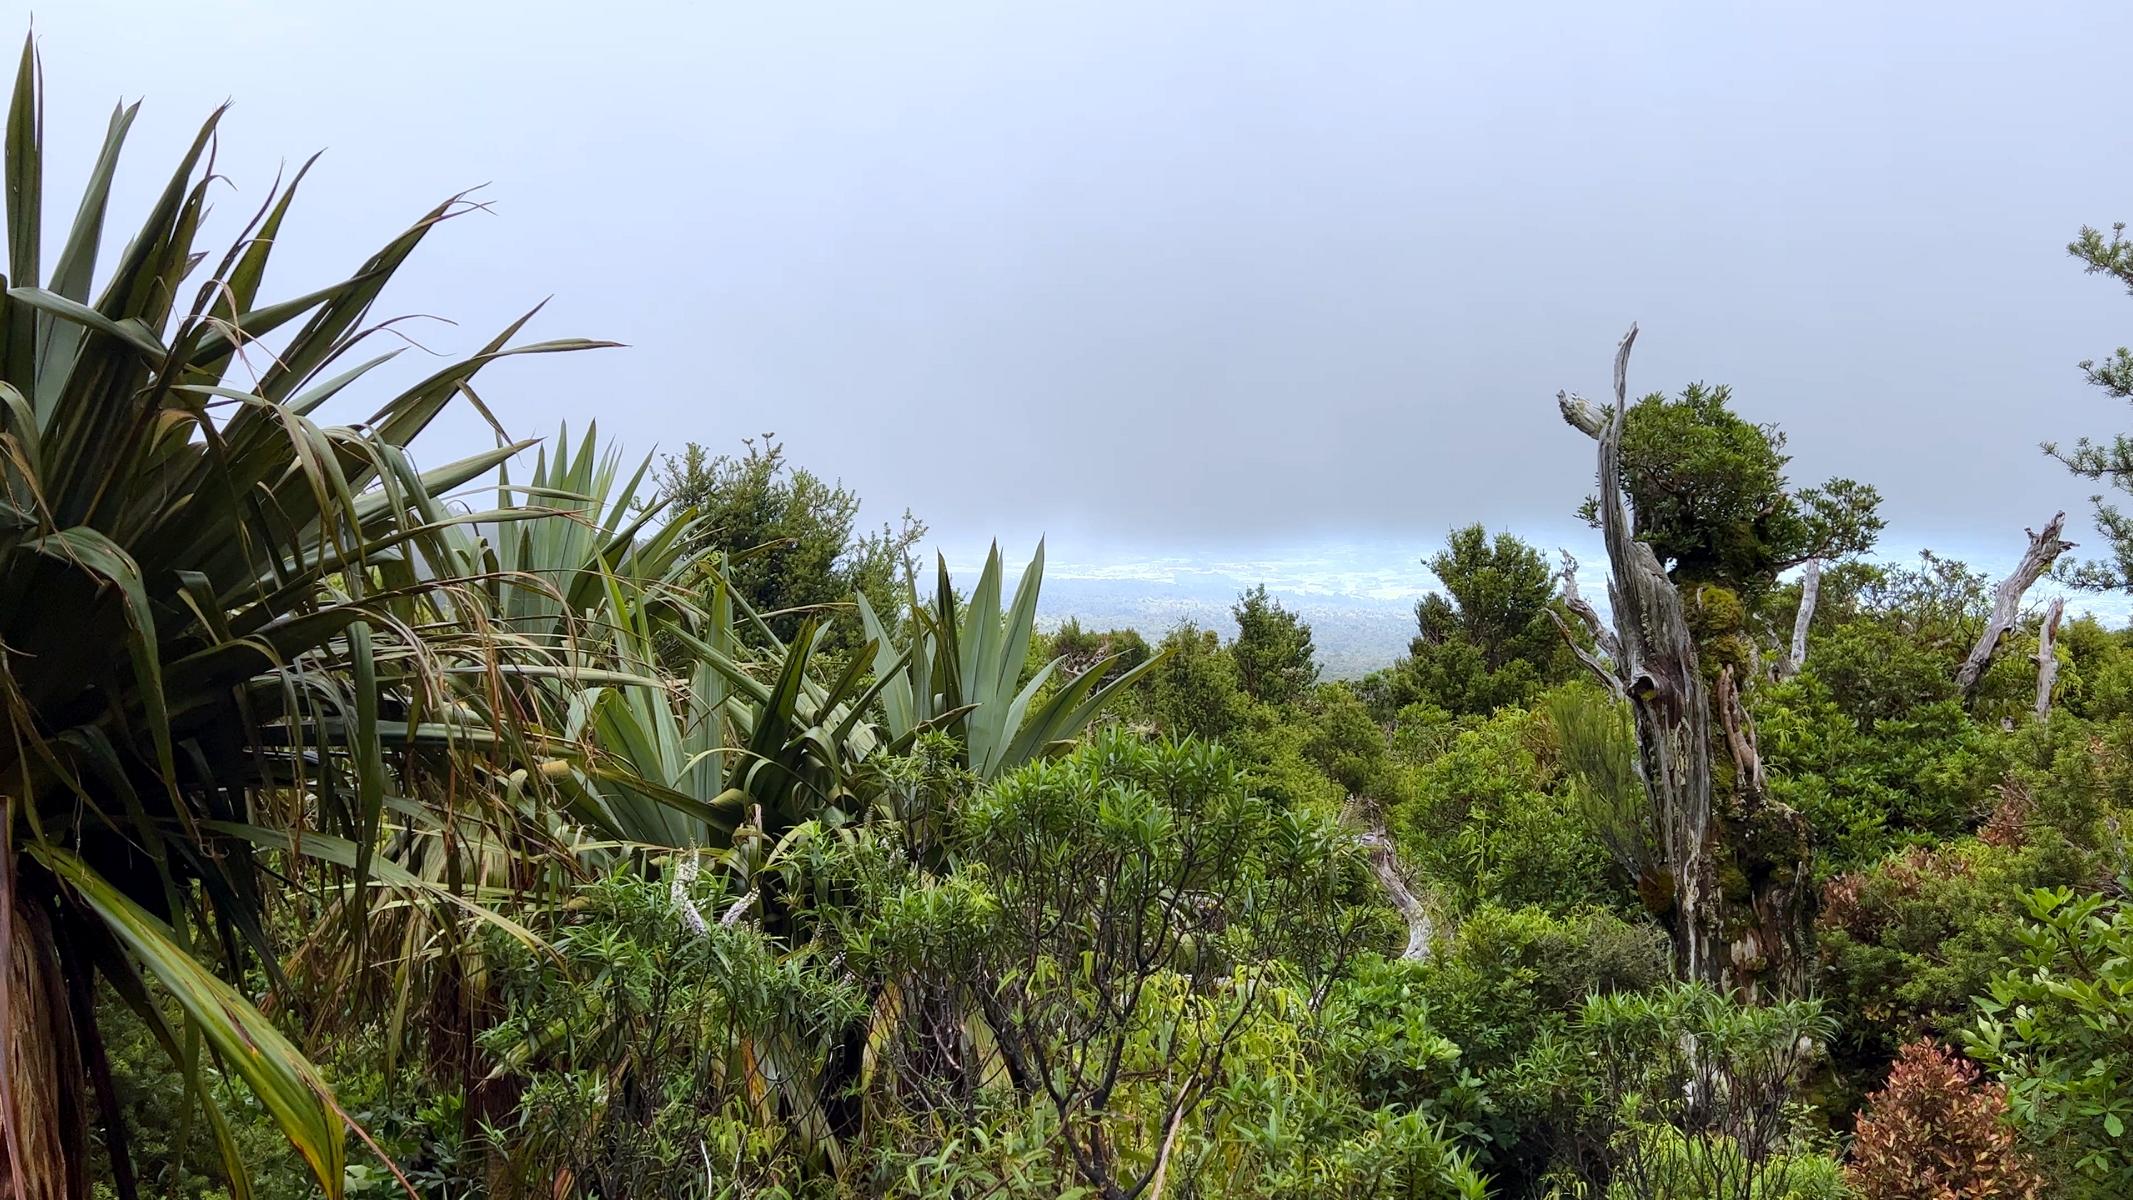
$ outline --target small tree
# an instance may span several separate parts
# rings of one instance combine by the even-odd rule
[[[1546,614],[1553,597],[1554,574],[1538,550],[1506,531],[1489,538],[1485,526],[1477,523],[1450,532],[1445,547],[1426,562],[1444,587],[1445,596],[1432,592],[1416,605],[1419,632],[1411,651],[1419,652],[1420,646],[1458,639],[1474,644],[1492,672],[1520,660],[1540,666],[1556,656],[1556,633]]]
[[[789,640],[806,619],[825,620],[828,610],[849,604],[855,592],[866,594],[880,613],[897,611],[896,584],[910,572],[912,554],[928,527],[906,510],[899,523],[868,534],[857,527],[860,497],[840,482],[830,482],[788,463],[781,443],[744,439],[745,454],[713,456],[693,442],[679,455],[665,457],[659,488],[676,513],[694,508],[698,522],[691,550],[716,550],[730,557],[725,577],[745,601],[765,615],[778,637]]]
[[[1240,632],[1228,650],[1237,664],[1239,680],[1247,694],[1264,703],[1282,705],[1298,698],[1319,678],[1310,626],[1301,617],[1270,597],[1264,583],[1242,593],[1232,611]]]
[[[1607,1117],[1614,1127],[1614,1195],[1653,1200],[1678,1197],[1741,1200],[1785,1195],[1793,1163],[1789,1109],[1803,1074],[1831,1030],[1816,1001],[1790,1000],[1757,1007],[1740,1004],[1702,984],[1690,983],[1644,993],[1598,994],[1588,999],[1580,1019],[1581,1032],[1598,1057]]]
[[[1406,659],[1396,670],[1391,701],[1394,708],[1422,700],[1457,714],[1484,714],[1502,706],[1526,702],[1541,685],[1563,678],[1569,660],[1548,617],[1555,580],[1539,551],[1507,532],[1491,537],[1479,523],[1451,531],[1444,549],[1426,561],[1446,590],[1430,593],[1415,605],[1418,630]]]
[[[2071,451],[2062,451],[2055,442],[2044,442],[2042,449],[2082,479],[2107,482],[2116,491],[2133,492],[2133,436],[2119,434],[2105,444],[2085,437],[2078,440]],[[2133,587],[2133,520],[2099,494],[2092,496],[2095,524],[2110,543],[2115,563],[2086,563],[2078,573],[2083,583],[2099,587]],[[2133,243],[2124,238],[2125,223],[2114,224],[2109,235],[2087,225],[2067,248],[2070,255],[2083,262],[2086,273],[2107,275],[2133,289]],[[2085,360],[2078,365],[2089,383],[2116,399],[2133,400],[2133,350],[2121,345],[2106,361]]]
[[[1242,691],[1236,659],[1225,651],[1216,633],[1186,622],[1173,629],[1158,646],[1156,664],[1147,679],[1151,711],[1164,731],[1176,736],[1214,740],[1231,736],[1242,724],[1250,703]]]
[[[1031,764],[971,799],[961,816],[963,862],[981,871],[997,899],[997,936],[984,962],[982,1012],[1014,1080],[1057,1115],[1061,1145],[1087,1184],[1107,1200],[1138,1196],[1164,1173],[1178,1135],[1224,1074],[1224,1064],[1285,971],[1300,971],[1306,986],[1340,961],[1359,930],[1376,927],[1346,903],[1366,878],[1354,841],[1331,820],[1253,796],[1228,751],[1191,742],[1150,744],[1115,729],[1066,758]]]

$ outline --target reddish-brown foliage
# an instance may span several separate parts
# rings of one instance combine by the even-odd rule
[[[2000,785],[1998,802],[1979,833],[1979,839],[1989,845],[2012,849],[2019,848],[2027,842],[2028,826],[2035,804],[2027,786],[2017,779],[2009,778]]]
[[[1865,1200],[2035,1200],[2043,1186],[2035,1169],[2018,1147],[2013,1129],[2006,1123],[2007,1097],[2000,1084],[1980,1082],[1978,1068],[1929,1039],[1920,1039],[1902,1048],[1883,1089],[1870,1097],[1859,1119],[1847,1178]]]

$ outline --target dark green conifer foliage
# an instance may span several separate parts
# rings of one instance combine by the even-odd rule
[[[1696,383],[1674,400],[1654,392],[1630,407],[1623,434],[1621,485],[1631,501],[1636,538],[1646,542],[1677,585],[1717,584],[1741,594],[1751,605],[1784,570],[1815,558],[1840,559],[1870,550],[1885,524],[1878,514],[1879,494],[1872,486],[1836,477],[1817,487],[1792,490],[1786,475],[1786,435],[1774,425],[1750,423],[1730,410],[1730,388]],[[1595,501],[1588,499],[1581,514],[1597,525]]]
[[[2116,491],[2133,492],[2133,435],[2118,434],[2106,444],[2083,436],[2070,451],[2062,451],[2055,442],[2045,442],[2042,449],[2082,479],[2105,482]],[[2133,587],[2133,520],[2100,493],[2092,496],[2094,522],[2109,543],[2115,563],[2093,562],[2083,564],[2075,573],[2079,582],[2092,587]],[[2087,273],[2107,275],[2133,289],[2133,244],[2124,237],[2125,223],[2114,224],[2109,235],[2086,225],[2068,246],[2069,254],[2082,262]],[[2085,360],[2077,364],[2089,383],[2117,399],[2133,401],[2133,350],[2121,345],[2105,361]]]
[[[1231,610],[1240,632],[1229,650],[1235,661],[1241,686],[1251,697],[1264,703],[1281,704],[1294,700],[1318,680],[1318,671],[1310,626],[1299,615],[1283,607],[1262,584],[1243,592]]]

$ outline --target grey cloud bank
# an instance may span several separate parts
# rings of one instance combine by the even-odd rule
[[[1878,484],[1904,540],[1978,556],[2087,494],[2033,446],[2129,423],[2071,367],[2124,341],[2133,306],[2060,253],[2077,226],[2133,216],[2133,162],[2120,152],[2128,86],[2082,53],[2118,29],[2119,5],[1127,5],[186,4],[74,0],[37,12],[52,94],[50,189],[75,186],[116,96],[147,94],[123,193],[138,201],[204,110],[233,95],[223,154],[225,224],[258,202],[278,164],[326,146],[274,285],[291,291],[344,270],[443,195],[485,180],[496,210],[440,229],[383,310],[418,307],[462,322],[408,327],[423,344],[463,349],[553,292],[537,333],[616,337],[630,349],[511,367],[484,393],[521,435],[587,412],[637,451],[777,430],[796,460],[857,486],[877,515],[911,506],[954,553],[1049,531],[1059,561],[1250,561],[1316,543],[1430,548],[1448,526],[1476,519],[1547,538],[1589,486],[1590,445],[1555,419],[1555,388],[1601,389],[1614,340],[1632,318],[1643,323],[1634,387],[1731,382],[1743,411],[1788,428],[1802,480],[1844,473]],[[479,418],[458,414],[445,442],[488,444]]]

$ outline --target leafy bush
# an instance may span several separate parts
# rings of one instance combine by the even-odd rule
[[[1384,801],[1391,798],[1395,786],[1390,777],[1385,734],[1355,691],[1343,682],[1318,686],[1310,695],[1308,733],[1302,751],[1318,768],[1350,794]]]
[[[1648,1200],[1752,1200],[1791,1195],[1791,1174],[1798,1162],[1792,1101],[1800,1080],[1832,1028],[1815,1000],[1786,1000],[1755,1007],[1737,1003],[1698,983],[1645,992],[1593,995],[1579,1017],[1579,1034],[1597,1055],[1605,1119],[1614,1128],[1611,1196]]]
[[[1551,791],[1563,783],[1553,761],[1555,747],[1548,725],[1533,713],[1506,709],[1478,726],[1461,732],[1442,755],[1408,773],[1407,789],[1388,821],[1404,853],[1441,898],[1463,912],[1488,902],[1510,906],[1536,904],[1568,910],[1617,898],[1607,852],[1592,834],[1579,807]]]
[[[1669,977],[1665,939],[1651,926],[1630,923],[1607,909],[1583,909],[1561,914],[1537,907],[1509,909],[1489,905],[1468,915],[1431,958],[1412,967],[1418,998],[1429,1010],[1431,1027],[1459,1044],[1476,1070],[1503,1067],[1546,1029],[1563,1029],[1591,995],[1644,991]]]
[[[1278,719],[1272,711],[1255,705],[1251,721],[1223,742],[1237,753],[1255,793],[1282,804],[1328,814],[1340,812],[1354,791],[1332,776],[1320,765],[1325,747],[1311,726],[1297,720]],[[1370,784],[1373,795],[1384,785]]]
[[[1707,1200],[1715,1196],[1745,1196],[1753,1200],[1853,1200],[1855,1194],[1847,1185],[1840,1162],[1811,1148],[1773,1154],[1759,1164],[1751,1165],[1735,1144],[1719,1140],[1702,1147],[1670,1126],[1656,1126],[1625,1135],[1637,1141],[1637,1153],[1647,1161],[1664,1166],[1635,1178],[1615,1181],[1604,1191],[1609,1200]]]
[[[2133,1192],[2133,1145],[2125,1137],[2133,1121],[2133,952],[2133,917],[2119,901],[2058,888],[2033,890],[2023,898],[2031,919],[2022,926],[2023,963],[1992,983],[1989,994],[1978,999],[1979,1018],[1962,1037],[1968,1051],[2005,1085],[2014,1121],[2064,1194],[2071,1197],[2121,1197]]]
[[[1591,684],[1577,681],[1552,691],[1542,703],[1560,755],[1564,778],[1561,790],[1591,832],[1649,912],[1663,912],[1670,906],[1673,884],[1666,863],[1651,799],[1642,777],[1633,719],[1626,702]]]
[[[1059,1120],[1060,1144],[1087,1185],[1105,1190],[1148,1187],[1176,1153],[1178,1127],[1223,1079],[1225,1062],[1290,964],[1313,980],[1345,959],[1359,933],[1376,927],[1348,904],[1363,878],[1353,839],[1327,817],[1254,796],[1233,753],[1197,743],[1150,743],[1110,730],[1062,759],[1033,763],[973,797],[959,813],[959,852],[966,870],[978,871],[998,897],[999,933],[978,964],[980,1008],[1009,1076],[1048,1098]]]
[[[897,586],[912,569],[914,550],[924,538],[928,527],[906,510],[897,524],[869,532],[858,526],[860,498],[840,481],[828,481],[786,460],[782,444],[766,439],[760,444],[749,437],[743,456],[713,455],[693,441],[678,455],[666,455],[657,485],[677,511],[694,510],[699,517],[689,536],[691,553],[717,552],[727,556],[723,577],[749,605],[762,614],[781,638],[791,639],[805,619],[848,607],[855,592],[864,593],[880,612],[896,612]],[[855,622],[828,623],[832,638],[848,638],[858,630]]]
[[[1404,706],[1421,703],[1462,715],[1485,715],[1503,707],[1525,704],[1539,688],[1573,670],[1572,660],[1547,614],[1554,598],[1554,576],[1539,551],[1507,532],[1490,537],[1484,525],[1476,524],[1451,531],[1444,549],[1426,561],[1446,592],[1431,593],[1416,604],[1417,635],[1411,640],[1408,656],[1375,677],[1367,693],[1381,720]]]
[[[2035,845],[2006,848],[1968,839],[1931,852],[1914,846],[1872,867],[1835,878],[1824,888],[1818,934],[1822,995],[1841,1028],[1832,1051],[1855,1096],[1879,1075],[1901,1044],[1923,1037],[1951,1037],[1969,1018],[1972,1002],[2023,948],[2020,892],[2066,881],[2080,870],[2083,858],[2058,838],[2040,838]]]
[[[1928,1039],[1919,1039],[1902,1048],[1883,1088],[1870,1097],[1857,1125],[1847,1179],[1864,1200],[2032,1200],[2042,1184],[2018,1147],[2008,1119],[2005,1088],[1980,1081],[1977,1068]]]
[[[481,1034],[480,1044],[500,1070],[521,1077],[523,1088],[510,1119],[488,1129],[509,1194],[546,1187],[565,1174],[589,1195],[687,1195],[703,1178],[707,1154],[753,1188],[790,1182],[821,1145],[824,1119],[811,1097],[793,1091],[799,1062],[821,1059],[833,1039],[864,1013],[864,998],[846,978],[804,954],[786,954],[748,924],[704,920],[698,910],[725,898],[683,880],[659,884],[624,869],[579,891],[572,918],[550,941],[559,963],[502,938],[491,951],[505,1016]],[[787,1128],[755,1121],[752,1108],[778,1102],[794,1115]]]
[[[1481,1142],[1483,1163],[1513,1195],[1555,1164],[1591,1160],[1604,1145],[1605,1133],[1596,1129],[1598,1087],[1591,1056],[1575,1037],[1575,1021],[1590,996],[1646,990],[1668,978],[1668,953],[1663,935],[1649,924],[1633,924],[1606,910],[1588,909],[1561,916],[1539,908],[1512,910],[1486,906],[1468,915],[1425,962],[1393,964],[1360,995],[1416,1013],[1393,1010],[1373,1019],[1370,1005],[1357,1005],[1356,1024],[1411,1020],[1460,1048],[1460,1069],[1479,1081],[1479,1106],[1466,1119]],[[1442,1102],[1433,1076],[1404,1091],[1398,1074],[1377,1072],[1358,1079],[1386,1101],[1417,1105]]]
[[[1067,677],[1076,676],[1102,662],[1110,661],[1100,682],[1108,683],[1149,658],[1153,652],[1139,631],[1128,628],[1099,631],[1085,628],[1077,618],[1069,617],[1038,646],[1033,640],[1032,652],[1033,668],[1054,657],[1061,659],[1060,673]]]
[[[1838,559],[1870,549],[1884,524],[1878,514],[1879,495],[1872,487],[1836,477],[1816,488],[1793,489],[1786,478],[1785,435],[1774,426],[1751,423],[1730,410],[1730,388],[1696,383],[1675,399],[1652,393],[1628,407],[1620,450],[1620,485],[1630,498],[1636,537],[1650,545],[1659,562],[1679,584],[1716,583],[1754,601],[1784,569],[1812,558]],[[1581,514],[1597,525],[1597,501],[1587,500]]]
[[[132,1161],[139,1171],[142,1192],[194,1200],[228,1200],[212,1128],[191,1109],[195,1102],[182,1073],[165,1057],[141,1018],[108,993],[102,1000],[100,1013],[116,1096],[123,1113]],[[262,1107],[240,1080],[208,1076],[238,1146],[253,1172],[252,1184],[263,1194],[303,1195],[309,1190],[303,1164]],[[98,1138],[96,1179],[115,1179],[114,1165]],[[335,1080],[344,1103],[359,1106],[344,1080]]]
[[[1862,727],[1871,727],[1875,721],[1898,717],[1920,707],[1956,697],[1949,659],[1935,648],[1927,648],[1884,623],[1865,619],[1840,626],[1815,643],[1804,672],[1823,682],[1836,705]]]
[[[2133,630],[2110,630],[2094,617],[2085,615],[2067,620],[2060,629],[2059,643],[2066,661],[2057,688],[2059,710],[2093,720],[2117,720],[2133,715],[2133,640]]]
[[[1243,726],[1250,708],[1250,698],[1244,693],[1235,659],[1226,652],[1217,633],[1186,623],[1172,630],[1156,648],[1161,660],[1146,680],[1150,713],[1164,731],[1176,736],[1218,741],[1227,738]]]
[[[1251,698],[1268,704],[1281,705],[1297,699],[1319,679],[1311,628],[1299,615],[1283,607],[1262,584],[1243,592],[1231,610],[1239,634],[1227,649],[1237,668],[1240,685]]]
[[[1880,699],[1852,703],[1819,672],[1828,669],[1841,677],[1847,669],[1827,661],[1818,647],[1806,673],[1792,681],[1759,690],[1755,714],[1772,795],[1805,815],[1818,835],[1817,864],[1827,873],[1856,869],[1878,860],[1894,847],[1958,835],[1984,815],[2008,766],[2006,739],[1977,725],[1953,698],[1913,702],[1901,698],[1905,684]]]

